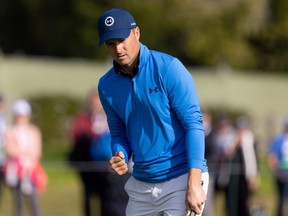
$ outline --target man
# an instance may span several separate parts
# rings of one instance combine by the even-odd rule
[[[3,97],[0,94],[0,204],[2,201],[4,181],[4,175],[3,168],[5,160],[4,139],[4,136],[7,125],[7,122],[5,108],[6,102],[5,102]]]
[[[129,198],[124,190],[124,184],[130,176],[130,174],[119,176],[112,172],[107,162],[112,156],[110,145],[110,135],[106,119],[106,116],[99,99],[98,91],[93,89],[88,95],[85,105],[85,109],[75,116],[72,126],[72,147],[69,160],[72,166],[78,171],[81,181],[83,200],[83,215],[86,216],[96,215],[95,211],[92,207],[93,202],[98,195],[100,202],[100,211],[101,216],[125,216],[125,209]]]
[[[107,49],[113,59],[113,67],[99,80],[98,91],[103,106],[106,113],[111,136],[112,157],[110,161],[111,168],[121,176],[128,171],[128,161],[131,156],[134,162],[132,175],[125,185],[125,189],[130,197],[126,210],[126,216],[155,215],[169,215],[180,216],[197,214],[201,215],[206,197],[205,192],[207,188],[209,179],[204,154],[204,132],[201,113],[192,76],[179,60],[169,55],[155,51],[150,50],[140,42],[140,30],[131,14],[123,9],[111,9],[100,16],[98,21],[99,39],[99,45],[105,43]]]
[[[275,215],[279,216],[283,216],[288,214],[287,211],[285,214],[285,206],[288,201],[288,116],[284,118],[283,125],[283,132],[275,136],[272,140],[269,146],[268,153],[268,165],[274,176],[277,189],[277,194],[278,198],[277,205],[277,212]]]
[[[216,176],[215,163],[216,165],[215,154],[216,147],[214,144],[214,138],[213,117],[211,112],[206,108],[202,108],[201,111],[202,112],[203,124],[205,131],[205,157],[207,160],[207,164],[209,168],[209,182],[208,191],[206,195],[206,197],[205,208],[202,215],[205,216],[214,216],[215,214],[214,202],[215,198],[215,180]]]

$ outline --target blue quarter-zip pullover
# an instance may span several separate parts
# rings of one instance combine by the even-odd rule
[[[156,51],[150,50],[144,45],[140,43],[140,52],[138,69],[138,73],[131,78],[124,76],[117,72],[115,64],[99,81],[98,90],[103,107],[106,113],[111,135],[111,145],[113,154],[121,150],[124,153],[126,161],[133,155],[133,176],[138,180],[151,183],[160,183],[175,178],[188,172],[188,168],[200,168],[203,172],[207,171],[206,161],[204,158],[204,131],[201,113],[194,83],[192,76],[179,60],[167,54]]]

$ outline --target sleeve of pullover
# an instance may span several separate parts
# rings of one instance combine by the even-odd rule
[[[131,151],[128,140],[126,134],[126,128],[123,122],[122,121],[110,105],[107,100],[109,100],[101,91],[99,87],[98,86],[99,97],[106,114],[110,132],[111,136],[111,145],[112,155],[115,155],[115,153],[121,151],[123,152],[125,157],[126,162],[127,164],[131,155]]]
[[[204,153],[204,135],[203,131],[198,129],[193,129],[195,130],[191,130],[187,131],[186,140],[186,145],[188,158],[188,162],[189,168],[196,168],[203,169]]]
[[[205,164],[204,153],[205,147],[203,122],[197,95],[196,90],[192,76],[189,72],[184,66],[178,59],[175,59],[168,65],[166,74],[163,75],[163,79],[166,86],[166,90],[169,96],[169,99],[174,110],[183,127],[186,132],[186,147],[187,151],[189,168],[203,168],[203,164]]]

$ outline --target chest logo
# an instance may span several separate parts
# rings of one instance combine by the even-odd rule
[[[149,88],[149,92],[150,94],[154,92],[155,93],[159,92],[158,91],[158,88],[156,87],[154,88]]]

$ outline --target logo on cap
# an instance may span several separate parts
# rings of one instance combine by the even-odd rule
[[[110,16],[108,16],[105,20],[105,25],[108,26],[112,26],[114,23],[114,18]]]

